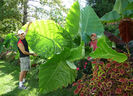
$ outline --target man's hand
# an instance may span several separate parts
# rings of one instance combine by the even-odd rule
[[[37,54],[33,53],[33,56],[39,56]]]
[[[28,27],[31,23],[32,25],[32,21],[31,20],[28,24]]]

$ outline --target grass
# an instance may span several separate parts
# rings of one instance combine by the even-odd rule
[[[0,96],[38,96],[38,84],[37,80],[34,79],[36,78],[30,78],[30,75],[26,76],[28,77],[28,83],[24,84],[29,87],[28,88],[27,90],[22,90],[18,89],[18,85],[19,81],[18,83],[19,73],[19,65],[15,65],[2,61],[0,61]]]
[[[26,90],[22,90],[18,89],[18,83],[19,83],[18,81],[20,69],[18,64],[8,63],[4,61],[0,60],[0,96],[74,96],[73,93],[74,89],[70,88],[67,88],[59,89],[53,92],[51,92],[47,94],[43,95],[44,94],[39,94],[38,81],[36,72],[35,68],[32,68],[30,72],[28,73],[27,78],[28,82],[24,85],[28,86],[28,89]]]

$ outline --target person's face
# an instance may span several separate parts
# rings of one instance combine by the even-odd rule
[[[19,35],[20,39],[23,40],[25,37],[24,33],[20,34]]]
[[[91,40],[94,41],[96,40],[96,37],[95,36],[91,36]]]

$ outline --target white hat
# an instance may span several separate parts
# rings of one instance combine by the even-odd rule
[[[19,29],[18,34],[26,33],[22,30],[20,30]]]

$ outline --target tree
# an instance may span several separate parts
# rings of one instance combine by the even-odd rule
[[[0,0],[0,21],[4,20],[5,19],[10,19],[8,18],[12,19],[13,18],[19,21],[21,21],[21,14],[19,10],[18,9],[18,0],[9,0],[11,1],[4,0]]]
[[[23,25],[26,24],[27,21],[27,17],[28,13],[27,11],[28,7],[28,0],[23,0]]]
[[[11,1],[4,0],[0,0],[0,24],[1,22],[0,27],[0,32],[1,34],[5,34],[12,33],[18,30],[21,26],[21,14],[19,8],[18,9],[19,0],[9,0]]]
[[[115,2],[115,0],[85,0],[88,2],[86,3],[92,6],[92,7],[95,11],[99,17],[101,17],[106,13],[112,10],[113,6]]]

